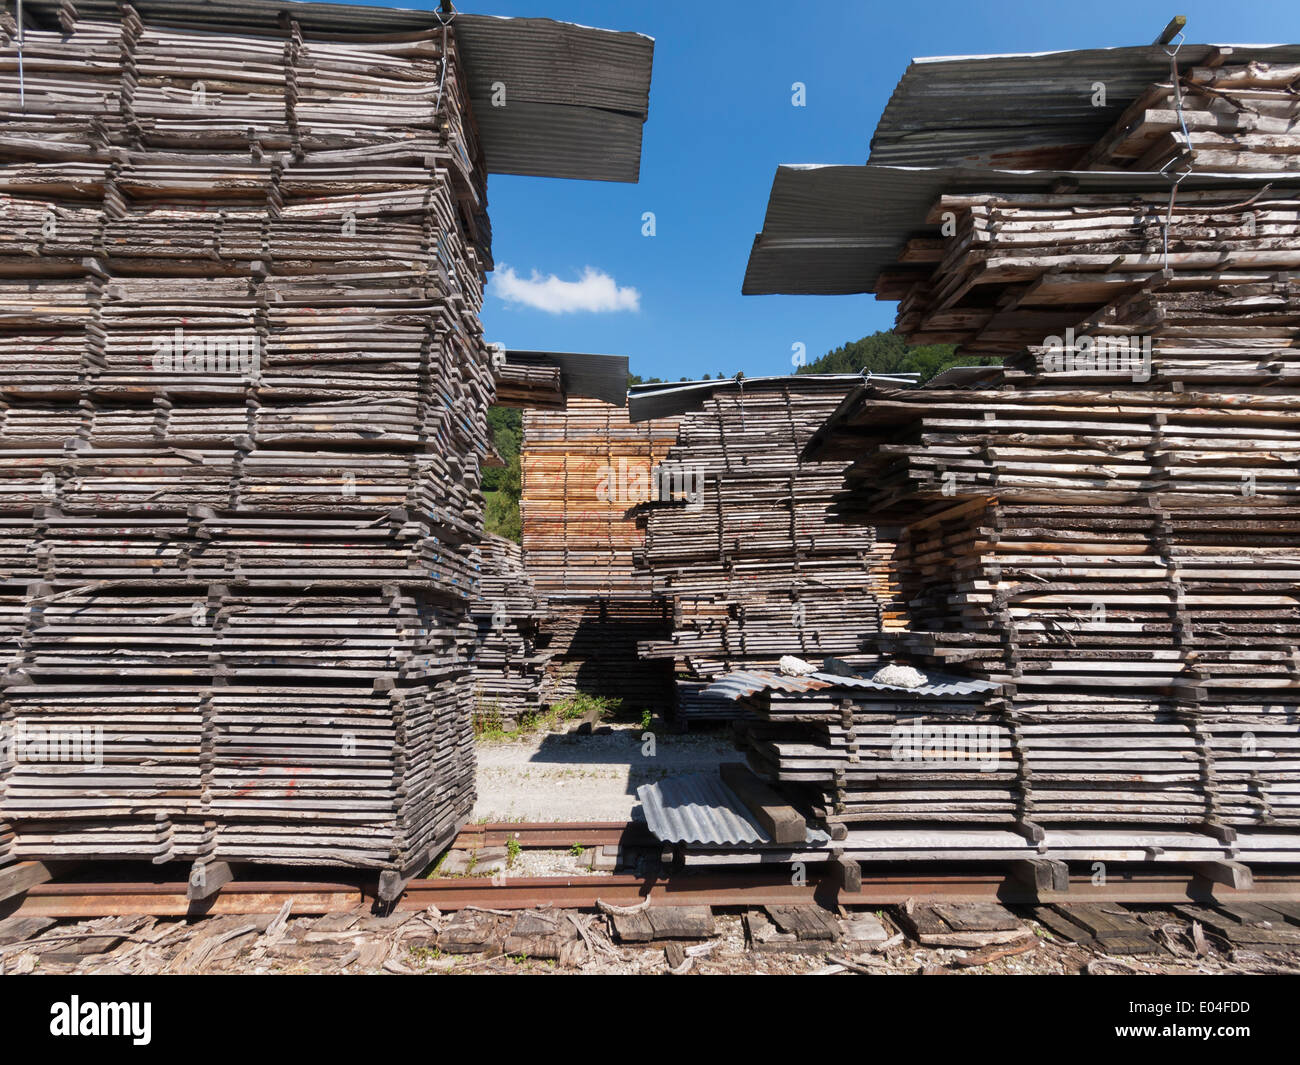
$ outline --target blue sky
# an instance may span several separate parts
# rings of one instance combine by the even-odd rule
[[[849,340],[892,325],[895,305],[864,296],[811,297],[739,295],[748,251],[761,225],[774,170],[781,163],[864,163],[873,129],[898,78],[912,57],[1069,49],[1149,43],[1175,13],[1188,15],[1187,40],[1218,43],[1300,42],[1300,4],[1293,0],[1162,2],[1092,0],[1088,2],[935,0],[920,3],[662,0],[618,3],[570,0],[462,0],[462,9],[486,14],[538,16],[648,34],[656,39],[649,119],[645,126],[640,182],[636,185],[493,176],[488,187],[496,263],[525,279],[537,274],[576,281],[588,267],[611,276],[618,287],[638,290],[637,310],[626,292],[619,311],[552,314],[504,301],[499,280],[490,283],[482,318],[488,338],[511,347],[627,354],[634,373],[671,379],[743,370],[750,376],[790,372],[791,344],[804,343],[810,359]],[[807,107],[791,106],[791,85],[798,80],[807,85]],[[656,214],[657,236],[640,235],[645,210]]]

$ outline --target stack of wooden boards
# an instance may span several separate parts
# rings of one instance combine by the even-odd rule
[[[899,578],[909,606],[909,629],[884,645],[930,667],[963,666],[976,675],[1004,683],[1025,774],[1019,783],[1025,820],[1224,825],[1282,825],[1297,820],[1300,606],[1299,436],[1293,426],[1300,399],[1287,391],[1181,391],[1109,387],[1061,391],[1044,379],[1017,391],[867,394],[833,431],[858,434],[852,446],[869,452],[849,473],[862,496],[887,512],[920,514],[899,539]]]
[[[474,800],[470,599],[475,596],[482,513],[479,470],[493,379],[477,316],[488,259],[484,166],[475,136],[453,27],[399,36],[340,36],[306,41],[289,11],[278,30],[185,31],[146,25],[128,4],[115,23],[84,21],[65,4],[60,34],[26,29],[22,75],[12,62],[0,74],[0,308],[1,620],[7,656],[0,707],[9,732],[86,739],[85,758],[43,758],[37,746],[0,767],[0,813],[15,826],[18,857],[345,864],[407,873],[462,824]],[[17,26],[6,12],[0,25],[11,50]]]
[[[537,594],[548,601],[549,616],[543,626],[552,656],[549,667],[557,700],[581,691],[622,698],[629,707],[666,709],[671,695],[671,670],[665,662],[637,658],[638,642],[666,637],[672,613],[664,600],[656,598],[648,575],[635,567],[634,554],[644,543],[644,531],[637,525],[637,509],[658,497],[657,467],[676,439],[679,418],[662,418],[631,424],[626,408],[591,399],[571,398],[563,410],[523,412],[521,517],[524,562],[535,583]]]
[[[1210,333],[1176,333],[1151,356],[1168,380],[1204,380],[1207,368],[1266,380],[1296,374],[1285,306],[1289,272],[1300,268],[1300,223],[1294,207],[1294,189],[1255,181],[1243,188],[1179,190],[1170,208],[1171,191],[1119,190],[1112,192],[962,192],[942,196],[933,206],[927,221],[947,220],[955,232],[927,256],[933,273],[923,274],[915,258],[881,274],[880,292],[899,299],[898,327],[919,343],[957,343],[970,353],[1015,355],[1071,328],[1096,327],[1098,336],[1146,336],[1157,319],[1192,331],[1194,326],[1215,327]],[[1165,267],[1178,273],[1177,283],[1162,277]]]
[[[784,654],[820,662],[824,657],[853,655],[887,623],[892,543],[877,540],[875,528],[864,520],[853,522],[838,507],[845,463],[806,462],[799,456],[813,434],[853,387],[842,378],[810,375],[727,384],[682,417],[677,440],[660,467],[672,493],[644,507],[645,547],[638,557],[656,593],[672,602],[674,626],[670,639],[641,643],[639,652],[647,658],[671,658],[684,684],[679,688],[678,713],[686,720],[735,716],[736,703],[702,698],[698,684],[733,669],[775,666]]]
[[[498,356],[495,378],[498,403],[511,406],[524,406],[538,408],[561,408],[565,402],[565,394],[562,387],[562,373],[558,366],[525,362],[517,358],[508,361]]]
[[[1077,169],[1158,171],[1191,160],[1197,169],[1216,172],[1249,171],[1296,171],[1300,143],[1300,102],[1294,90],[1300,70],[1298,66],[1251,63],[1195,67],[1182,73],[1176,86],[1172,80],[1152,86],[1129,106],[1113,128],[1077,163]]]
[[[818,436],[809,457],[852,462],[846,480],[862,504],[906,525],[899,546],[899,577],[909,609],[909,630],[884,637],[882,645],[925,669],[959,669],[1003,687],[988,704],[1009,742],[1014,770],[985,816],[957,805],[942,819],[917,811],[917,820],[1007,821],[1028,838],[1041,838],[1042,826],[1174,826],[1214,836],[1231,851],[1240,831],[1294,831],[1300,818],[1300,398],[1295,385],[1300,326],[1300,179],[1290,133],[1297,112],[1288,84],[1299,74],[1254,66],[1190,72],[1180,89],[1189,138],[1169,133],[1168,85],[1154,87],[1080,165],[1155,167],[1183,148],[1182,166],[1225,173],[1221,180],[1202,173],[1197,191],[1072,193],[1064,180],[1051,192],[966,191],[935,202],[929,219],[950,218],[952,234],[923,257],[915,240],[877,290],[900,299],[898,329],[912,341],[944,339],[975,355],[1011,352],[1004,375],[981,389],[862,390]],[[1271,184],[1233,175],[1252,171],[1278,172]],[[888,819],[864,808],[862,820]]]
[[[480,727],[514,729],[526,715],[538,713],[549,700],[549,680],[545,667],[551,653],[539,647],[539,623],[546,615],[546,602],[538,599],[531,575],[524,569],[520,545],[498,536],[486,535],[481,550],[480,594],[471,607],[477,633],[474,653],[475,717]]]
[[[1017,810],[1015,737],[999,712],[996,683],[932,674],[924,685],[911,687],[871,681],[871,667],[861,674],[841,677],[820,673],[798,678],[740,672],[718,686],[725,692],[738,682],[747,684],[756,715],[737,726],[752,765],[763,776],[779,780],[800,798],[800,804],[826,824],[945,822],[973,824],[1010,823]]]

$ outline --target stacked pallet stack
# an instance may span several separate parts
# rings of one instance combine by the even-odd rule
[[[525,411],[523,418],[521,517],[524,560],[539,595],[548,601],[549,616],[542,628],[553,656],[548,667],[558,700],[580,691],[620,698],[631,708],[666,709],[671,695],[671,672],[665,662],[638,660],[637,643],[666,636],[671,622],[671,609],[654,595],[648,576],[636,568],[633,557],[645,540],[636,519],[637,509],[657,497],[656,469],[676,438],[678,418],[664,418],[631,424],[626,409],[596,400],[574,398],[560,411]]]
[[[464,821],[474,799],[470,601],[477,591],[475,547],[483,523],[479,471],[493,380],[477,317],[488,258],[484,171],[452,31],[306,40],[290,14],[280,30],[197,32],[146,25],[128,4],[114,23],[83,20],[65,4],[61,32],[25,31],[23,87],[13,63],[0,76],[2,133],[0,271],[0,463],[4,468],[0,534],[9,649],[1,710],[6,728],[86,741],[74,759],[30,755],[4,766],[0,811],[16,828],[15,854],[25,858],[127,858],[357,865],[406,874]],[[6,46],[17,28],[5,14]]]
[[[674,629],[670,639],[641,644],[642,656],[670,658],[685,683],[679,692],[679,713],[686,719],[733,717],[736,704],[703,699],[697,685],[735,668],[774,666],[784,654],[816,660],[859,654],[882,629],[891,580],[888,568],[893,545],[876,539],[876,531],[861,514],[858,521],[837,504],[845,464],[804,462],[799,453],[853,385],[844,379],[811,376],[732,384],[711,394],[700,410],[688,412],[661,469],[675,496],[646,507],[646,543],[641,559],[656,592],[674,604]]]
[[[537,597],[531,575],[524,569],[520,545],[490,534],[483,541],[479,598],[474,603],[472,612],[476,626],[474,661],[476,721],[481,728],[515,728],[526,715],[538,713],[549,700],[549,686],[545,666],[551,654],[539,646],[538,624],[546,614],[546,603]]]
[[[1029,842],[1057,839],[1075,857],[1103,853],[1113,832],[1164,832],[1162,847],[1207,839],[1226,854],[1295,852],[1300,818],[1300,463],[1295,353],[1300,342],[1299,172],[1285,130],[1294,105],[1278,85],[1296,73],[1232,65],[1190,72],[1179,85],[1183,115],[1160,108],[1173,85],[1155,86],[1079,164],[1146,168],[1176,151],[1192,181],[1159,189],[1143,174],[1128,188],[1111,176],[1084,191],[1067,175],[1044,175],[1039,190],[1000,187],[996,172],[940,197],[916,223],[945,224],[944,237],[916,236],[874,283],[878,296],[900,299],[897,329],[911,342],[957,342],[969,355],[1008,354],[1006,370],[976,388],[861,389],[815,437],[807,458],[850,463],[845,484],[882,521],[900,521],[899,578],[908,608],[908,629],[883,636],[881,646],[930,673],[959,671],[1002,688],[983,705],[1008,746],[1012,772],[986,776],[989,805],[914,806],[918,823],[1003,823]],[[801,716],[820,696],[771,696],[755,735],[754,759],[782,780],[807,781],[803,759],[828,772],[850,735],[810,741],[807,724],[779,720],[785,701]],[[877,797],[856,809],[840,789],[836,813],[862,827],[904,814],[895,773],[870,784]]]

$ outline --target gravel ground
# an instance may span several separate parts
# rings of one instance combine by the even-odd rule
[[[580,858],[565,851],[558,851],[525,849],[519,853],[508,867],[507,874],[514,877],[597,876],[613,875],[608,871],[590,869],[590,854],[586,852]]]
[[[638,725],[609,725],[610,733],[585,735],[540,733],[521,740],[480,743],[478,747],[477,803],[472,816],[476,821],[627,821],[637,803],[636,787],[674,775],[695,772],[714,772],[719,760],[741,760],[728,730],[685,734],[655,733],[652,754],[644,753],[643,731]]]

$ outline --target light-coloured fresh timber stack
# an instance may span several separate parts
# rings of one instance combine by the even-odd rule
[[[1300,860],[1300,392],[1294,386],[1300,334],[1300,164],[1300,155],[1273,123],[1293,123],[1300,110],[1278,87],[1289,73],[1263,64],[1236,66],[1220,51],[1178,77],[1183,112],[1159,113],[1173,83],[1145,88],[1095,145],[1076,150],[1075,173],[913,171],[911,185],[941,190],[928,201],[897,202],[874,222],[905,231],[909,210],[915,221],[866,287],[899,303],[898,330],[911,342],[954,342],[970,355],[1006,354],[1007,367],[967,387],[861,388],[814,437],[806,458],[849,463],[844,482],[860,505],[904,526],[896,556],[908,627],[881,637],[881,649],[934,675],[960,673],[998,686],[981,709],[1011,758],[979,777],[990,805],[943,804],[959,763],[937,759],[927,793],[910,796],[916,826],[1003,825],[1045,854],[1078,857],[1124,854],[1212,853],[1261,861]],[[780,715],[815,709],[821,694],[761,700],[755,762],[798,788],[803,757],[825,774],[845,741]],[[882,770],[865,795],[815,782],[812,802],[851,827],[846,852],[867,853],[872,826],[908,809],[889,806],[900,766],[896,753],[867,753],[859,735],[855,761]],[[944,78],[923,69],[892,103],[881,126],[904,129],[920,83]],[[1183,153],[1167,175],[1142,173],[1168,146],[1171,120]],[[913,853],[954,854],[958,845],[920,831]],[[969,834],[959,846],[971,855],[1004,845]],[[860,189],[895,179],[867,166]],[[946,722],[952,707],[937,707],[912,721]],[[973,115],[957,113],[947,120],[977,130]]]
[[[549,616],[544,625],[556,700],[580,691],[621,698],[629,708],[666,709],[671,699],[671,669],[665,661],[643,661],[637,658],[637,643],[667,636],[672,614],[664,599],[656,598],[647,574],[638,570],[633,559],[645,540],[636,518],[638,509],[657,496],[656,468],[676,439],[679,418],[666,418],[630,423],[627,409],[593,399],[572,398],[563,410],[523,412],[521,517],[524,560],[538,594],[548,601]]]
[[[545,668],[551,652],[539,648],[539,623],[546,615],[546,601],[538,599],[531,575],[524,569],[520,545],[498,536],[486,535],[481,550],[480,594],[471,610],[476,624],[476,643],[474,655],[475,717],[480,727],[515,728],[526,715],[538,713],[549,700],[549,678]]]
[[[556,23],[329,5],[238,3],[57,4],[28,0],[19,68],[14,13],[0,17],[7,61],[0,76],[0,546],[6,650],[0,708],[11,757],[0,766],[0,815],[15,828],[14,856],[35,859],[133,859],[357,866],[377,870],[386,899],[461,826],[474,802],[473,655],[483,515],[480,475],[494,371],[478,318],[490,255],[487,171],[635,180],[651,41]],[[521,104],[533,142],[521,144],[522,111],[478,125],[470,108],[503,76]],[[536,57],[554,47],[577,49],[573,77],[590,78],[590,98],[575,107],[565,73],[536,74]],[[574,139],[612,142],[607,160],[579,164]],[[589,74],[611,48],[625,60],[618,77]],[[46,757],[50,737],[85,741],[72,757]]]
[[[700,688],[711,679],[732,669],[775,667],[782,655],[795,655],[820,664],[824,658],[861,654],[865,641],[881,631],[889,605],[891,543],[877,539],[876,529],[860,515],[856,521],[838,505],[844,464],[804,462],[799,455],[809,439],[854,386],[852,378],[811,375],[730,383],[713,391],[700,408],[684,414],[676,442],[660,467],[674,495],[645,507],[646,543],[640,556],[656,594],[672,602],[675,625],[670,639],[641,644],[641,656],[671,658],[679,678],[678,712],[685,720],[735,717],[735,702],[702,698]]]

